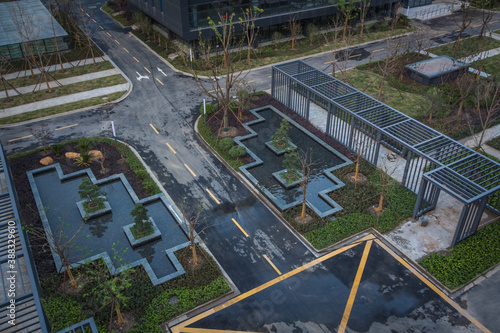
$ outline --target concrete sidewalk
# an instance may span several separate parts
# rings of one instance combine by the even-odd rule
[[[85,74],[67,78],[49,82],[49,85],[52,89],[57,87],[81,82],[90,81],[101,78],[114,75],[118,75],[121,73],[115,69],[106,70],[93,73]],[[47,89],[46,82],[42,82],[38,84],[22,87],[16,89],[22,94],[26,94]],[[17,96],[18,94],[15,90],[11,89],[7,91],[7,92],[10,97]],[[5,98],[6,96],[5,92],[1,90],[0,94],[0,98]]]

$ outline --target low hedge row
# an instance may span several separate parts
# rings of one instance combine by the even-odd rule
[[[433,253],[420,260],[419,264],[446,286],[452,289],[457,288],[473,279],[491,267],[500,262],[500,220],[486,226],[480,230],[474,235],[464,240],[453,247],[448,254]]]
[[[229,151],[224,149],[218,143],[217,137],[210,131],[210,126],[206,124],[200,119],[198,122],[198,131],[203,138],[234,170],[238,171],[240,166],[244,165],[242,161],[237,158],[239,157],[234,157],[229,154]]]

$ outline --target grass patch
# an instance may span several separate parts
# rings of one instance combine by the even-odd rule
[[[491,140],[486,143],[487,144],[492,147],[496,149],[500,150],[500,136],[497,137]]]
[[[46,90],[11,97],[11,102],[5,102],[6,98],[0,100],[5,108],[9,108],[21,105],[45,100],[91,90],[120,84],[128,82],[122,75],[119,74],[97,79],[66,85],[59,87],[52,88],[52,93],[46,93]]]
[[[367,176],[369,182],[355,184],[348,180],[346,175],[354,171],[355,163],[336,171],[335,174],[344,182],[345,186],[330,193],[329,196],[343,207],[343,210],[334,215],[336,219],[332,221],[328,218],[321,219],[309,209],[307,213],[313,217],[313,221],[305,225],[299,225],[293,220],[293,216],[300,212],[301,206],[295,207],[283,214],[284,218],[298,231],[317,249],[322,249],[353,235],[372,227],[383,233],[394,229],[403,220],[412,215],[416,199],[416,195],[398,184],[395,180],[391,180],[389,185],[386,189],[387,198],[384,202],[385,209],[379,216],[370,214],[368,208],[378,202],[380,190],[380,171],[364,161],[360,166],[360,172]]]
[[[461,40],[459,43],[458,51],[455,51],[455,43],[451,43],[444,45],[428,49],[428,51],[437,55],[447,55],[457,59],[463,58],[478,54],[480,52],[500,47],[500,41],[494,39],[489,37],[484,37],[481,39],[477,36]]]
[[[158,33],[156,35],[156,41],[151,40],[147,35],[140,30],[136,29],[131,31],[134,35],[146,44],[158,54],[165,59],[169,60],[168,59],[169,54],[176,52],[174,44],[168,40],[162,35]],[[157,41],[159,37],[159,42]]]
[[[111,16],[111,18],[119,23],[124,26],[128,26],[132,25],[133,22],[129,19],[130,15],[128,12],[128,6],[124,7],[123,11],[129,15],[125,15],[122,14],[112,15],[117,12],[114,8],[113,8],[108,4],[113,4],[111,5],[116,6],[117,5],[112,2],[114,1],[109,1],[102,6],[102,9]]]
[[[71,77],[112,69],[115,67],[108,61],[93,64],[89,64],[82,66],[77,66],[70,68],[65,69],[64,72],[57,70],[50,73],[54,79],[58,80]],[[7,80],[14,87],[18,88],[35,84],[44,84],[43,79],[39,73],[32,78],[28,76]],[[48,79],[52,82],[52,77]]]
[[[488,74],[494,75],[494,74],[498,73],[500,60],[500,55],[494,55],[496,56],[489,57],[485,59],[472,63],[471,66],[472,68],[479,69],[481,66],[481,62],[483,66],[482,71]]]
[[[249,66],[246,62],[247,56],[246,49],[241,52],[240,57],[235,57],[241,59],[235,63],[236,68],[235,71],[263,66],[293,59],[326,51],[331,51],[333,45],[325,45],[325,39],[320,33],[313,38],[313,45],[310,44],[309,38],[305,37],[297,40],[295,46],[295,50],[291,50],[291,40],[278,44],[276,51],[273,45],[264,46],[251,53],[252,61]],[[404,27],[400,26],[393,30],[387,30],[383,28],[377,31],[372,31],[372,25],[368,25],[363,36],[359,38],[359,28],[354,30],[353,35],[348,38],[346,42],[338,42],[335,46],[336,49],[386,38],[392,36],[410,32],[417,29],[414,27]],[[166,59],[175,67],[179,70],[191,73],[191,69],[183,61],[179,56],[173,60]],[[211,75],[211,71],[206,68],[202,60],[197,60],[193,62],[193,67],[199,75]],[[326,34],[331,42],[334,31]],[[211,61],[221,63],[221,58],[217,61],[214,56]],[[342,31],[338,31],[339,37],[342,40]],[[221,76],[224,72],[224,68],[220,68]],[[388,23],[384,23],[386,27]]]
[[[470,281],[487,270],[500,262],[500,221],[496,221],[479,230],[475,235],[469,237],[456,245],[450,250],[449,254],[443,254],[433,253],[420,260],[419,264],[446,286],[452,289],[457,288]]]
[[[380,101],[416,119],[421,119],[427,110],[427,106],[428,104],[425,97],[421,94],[396,89],[386,82],[383,88],[383,93]],[[355,68],[350,70],[346,71],[346,75],[345,82],[375,98],[378,98],[379,86],[383,76],[373,73]],[[343,79],[340,75],[337,75],[338,78]]]
[[[92,106],[98,105],[116,100],[123,96],[126,92],[122,91],[103,96],[95,97],[88,99],[78,101],[61,105],[20,114],[6,117],[0,119],[0,125],[12,124],[57,114],[80,109]],[[102,99],[107,96],[106,100]]]
[[[231,157],[227,150],[222,149],[217,143],[218,142],[217,138],[211,131],[209,125],[200,120],[198,123],[198,130],[200,134],[209,145],[229,164],[234,170],[239,171],[239,167],[243,166],[245,164],[236,157]]]

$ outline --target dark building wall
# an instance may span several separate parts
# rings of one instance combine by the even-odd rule
[[[203,37],[213,36],[208,26],[207,17],[217,20],[217,12],[236,12],[236,23],[241,10],[250,6],[256,6],[264,10],[257,21],[257,26],[264,30],[269,27],[287,24],[291,14],[296,14],[300,20],[310,20],[330,17],[337,12],[335,5],[331,5],[329,0],[229,0],[223,1],[215,0],[128,0],[133,9],[139,9],[184,40],[191,41],[199,38],[199,27],[201,27]],[[393,4],[399,2],[398,0],[370,0],[371,7],[378,11],[384,11],[387,16]],[[237,32],[240,25],[236,25]]]

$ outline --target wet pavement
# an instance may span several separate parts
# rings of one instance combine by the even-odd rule
[[[312,261],[231,300],[171,328],[172,332],[295,332],[480,332],[485,328],[383,243],[383,241],[370,234],[353,243]]]

